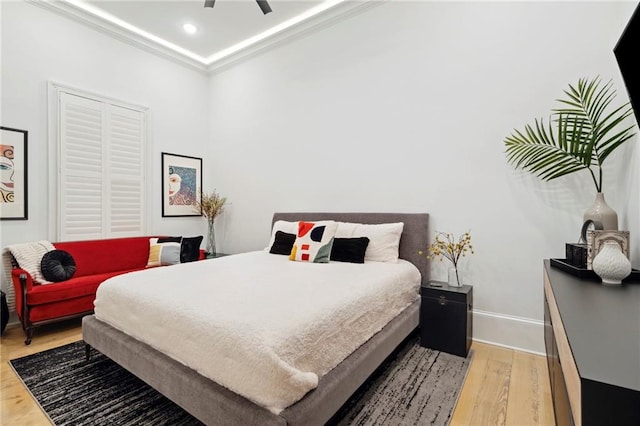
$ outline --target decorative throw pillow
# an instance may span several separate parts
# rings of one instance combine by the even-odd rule
[[[337,228],[337,222],[333,221],[322,221],[312,222],[298,221],[298,230],[294,244],[289,257],[290,260],[311,262],[316,263],[329,263],[334,236]]]
[[[296,233],[288,233],[281,231],[276,231],[275,239],[269,251],[271,254],[290,255],[292,249],[296,239]]]
[[[270,239],[269,244],[264,250],[269,252],[275,241],[277,231],[281,231],[287,233],[296,235],[298,230],[298,221],[289,221],[279,220],[274,222]]]
[[[170,237],[168,238],[150,238],[150,248],[148,262],[146,268],[150,267],[172,265],[180,263],[181,237]]]
[[[181,241],[180,262],[183,263],[195,261],[199,260],[200,252],[200,247],[204,236],[197,236],[195,237],[183,237]]]
[[[335,261],[355,263],[364,263],[366,250],[370,240],[366,237],[358,237],[354,238],[334,238],[330,259],[331,261]]]
[[[34,242],[20,243],[11,245],[6,248],[11,254],[21,268],[28,272],[32,276],[33,280],[40,284],[50,284],[51,282],[42,275],[41,268],[41,262],[44,255],[48,252],[57,249],[50,241],[44,240]]]
[[[375,261],[397,263],[399,256],[399,247],[401,236],[404,226],[404,222],[377,224],[367,224],[343,222],[338,222],[338,228],[336,232],[336,237],[341,238],[366,236],[370,239],[365,255],[365,261]]]
[[[76,270],[76,264],[72,256],[69,252],[62,250],[53,250],[44,254],[41,261],[41,271],[45,279],[52,282],[60,282],[70,279],[74,274]]]

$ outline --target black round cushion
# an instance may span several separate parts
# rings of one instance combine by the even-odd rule
[[[76,264],[71,254],[63,250],[53,250],[46,253],[43,257],[41,263],[41,272],[45,279],[52,282],[58,282],[70,279],[74,274],[76,270]]]

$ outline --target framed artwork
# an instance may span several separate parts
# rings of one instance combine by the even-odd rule
[[[28,220],[28,204],[27,151],[28,133],[26,130],[22,130],[5,127],[0,127],[0,220]]]
[[[605,241],[614,241],[619,244],[624,255],[629,259],[630,259],[629,245],[630,231],[622,230],[587,230],[587,269],[592,269],[592,261],[599,252]]]
[[[202,187],[202,159],[200,158],[162,152],[162,217],[202,216],[201,211],[195,207],[200,200],[200,191]]]

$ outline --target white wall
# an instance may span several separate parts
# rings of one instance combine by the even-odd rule
[[[200,235],[205,234],[206,224],[202,218],[161,218],[161,171],[160,164],[162,151],[204,158],[204,179],[211,179],[210,163],[207,154],[207,144],[209,140],[208,115],[208,76],[141,50],[74,21],[29,3],[13,2],[1,2],[1,53],[2,65],[1,88],[1,122],[3,126],[28,130],[29,219],[25,221],[0,221],[0,243],[2,247],[15,243],[50,238],[49,220],[53,207],[47,204],[49,185],[47,123],[47,81],[51,80],[77,88],[148,107],[151,112],[150,125],[149,176],[148,187],[149,233]]]
[[[612,50],[636,3],[589,2],[386,2],[247,60],[211,77],[210,131],[213,136],[214,186],[232,202],[219,231],[225,251],[236,252],[263,248],[266,243],[273,211],[399,211],[431,213],[432,230],[460,233],[470,229],[476,252],[462,265],[465,282],[474,285],[475,338],[542,353],[542,272],[544,258],[564,258],[565,242],[577,242],[584,212],[593,202],[596,191],[588,175],[570,176],[547,184],[526,173],[517,172],[506,163],[503,142],[508,134],[540,117],[547,119],[562,91],[581,77],[601,76],[614,81],[619,104],[628,100]],[[639,267],[639,157],[637,139],[608,160],[604,190],[608,203],[618,211],[621,229],[631,229],[634,267]],[[444,278],[444,268],[433,267],[432,278]]]

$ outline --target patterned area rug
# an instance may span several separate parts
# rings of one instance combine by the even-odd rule
[[[84,342],[80,341],[10,361],[10,364],[53,423],[58,426],[67,425],[202,425],[199,421],[124,369],[94,350],[89,363],[85,361]],[[380,367],[378,371],[365,383],[331,420],[329,424],[342,426],[351,425],[444,425],[448,423],[470,363],[470,357],[464,358],[420,347],[417,337],[412,337]]]
[[[401,426],[448,425],[471,360],[471,353],[465,358],[426,348],[420,346],[418,336],[408,340],[402,348],[388,359],[352,397],[335,416],[330,423],[340,426]]]

